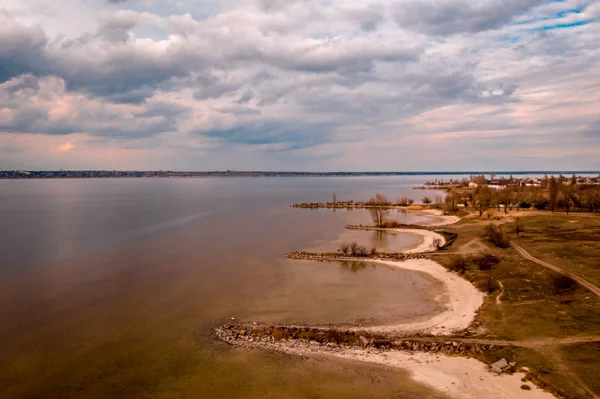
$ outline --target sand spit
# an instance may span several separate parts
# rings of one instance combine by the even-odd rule
[[[419,229],[386,229],[400,233],[407,233],[419,236],[422,240],[420,244],[415,247],[402,251],[402,253],[411,254],[418,253],[431,252],[437,250],[435,243],[439,239],[440,245],[444,245],[446,241],[444,237],[440,234],[432,231]]]
[[[456,223],[460,220],[460,217],[451,215],[445,215],[443,211],[435,209],[424,209],[417,212],[423,213],[430,214],[436,217],[439,221],[431,223],[422,223],[422,225],[432,227],[443,226],[450,225]]]

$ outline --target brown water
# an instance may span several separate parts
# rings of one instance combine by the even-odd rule
[[[295,398],[432,397],[430,391],[410,381],[403,372],[347,362],[304,360],[230,347],[210,339],[209,329],[230,319],[312,323],[394,321],[431,312],[437,308],[427,295],[437,284],[417,273],[364,264],[321,263],[285,260],[281,256],[291,250],[319,245],[336,239],[347,223],[369,223],[366,211],[315,211],[290,208],[289,203],[327,200],[335,190],[339,199],[365,199],[375,191],[401,196],[422,177],[376,179],[344,178],[244,179],[196,179],[0,181],[0,398]]]

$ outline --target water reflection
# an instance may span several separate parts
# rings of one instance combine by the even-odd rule
[[[371,262],[357,261],[338,261],[342,269],[343,270],[348,271],[353,273],[357,273],[364,270],[368,268],[373,269],[377,268],[375,264]]]

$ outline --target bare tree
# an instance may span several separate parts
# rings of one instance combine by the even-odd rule
[[[377,193],[374,198],[371,198],[368,202],[369,206],[369,211],[373,221],[378,227],[382,226],[390,211],[388,207],[389,207],[390,203],[387,198],[387,197],[382,194]]]
[[[478,211],[480,217],[488,209],[492,206],[492,194],[491,190],[486,186],[480,186],[473,197],[473,205]]]
[[[519,237],[519,235],[523,230],[520,224],[520,218],[518,217],[516,217],[516,224],[515,228],[516,236]]]
[[[336,193],[333,193],[333,204],[336,205],[337,201]]]
[[[340,246],[340,250],[343,254],[347,255],[349,253],[350,245],[351,244],[345,243],[341,243]]]
[[[549,181],[549,203],[550,209],[553,213],[556,207],[558,196],[558,183],[554,176],[551,176],[550,180]]]
[[[422,198],[422,203],[426,205],[428,205],[432,203],[432,200],[428,197],[426,196]]]

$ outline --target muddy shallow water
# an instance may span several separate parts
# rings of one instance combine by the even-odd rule
[[[424,180],[419,176],[394,178],[226,179],[164,179],[0,181],[0,394],[3,398],[178,398],[431,397],[431,392],[411,382],[403,372],[345,362],[294,359],[274,354],[244,351],[210,339],[209,329],[231,319],[313,323],[399,320],[435,311],[436,305],[430,298],[437,284],[418,273],[360,264],[323,263],[282,259],[286,251],[332,244],[350,223],[370,223],[367,211],[302,210],[288,207],[293,202],[328,200],[335,190],[338,199],[364,200],[377,191],[393,196],[411,193],[410,187]]]

